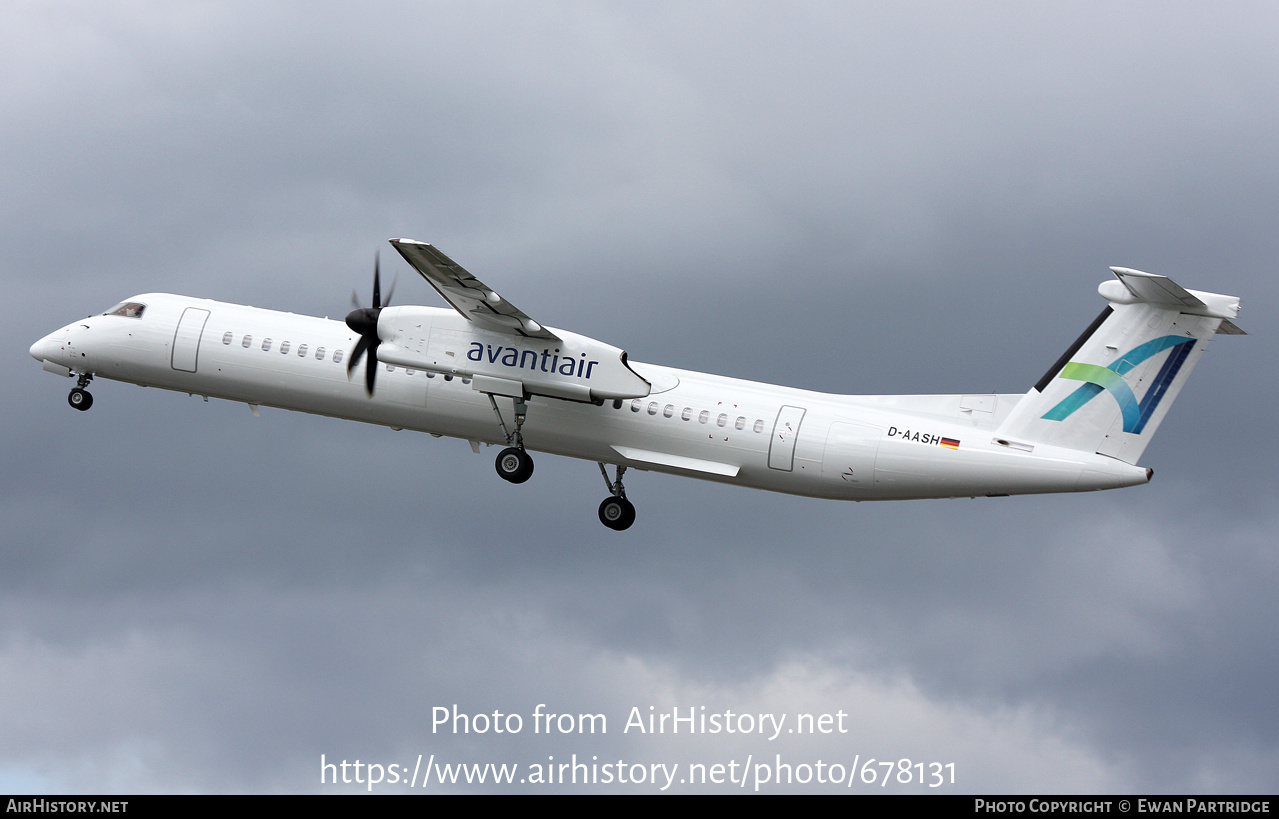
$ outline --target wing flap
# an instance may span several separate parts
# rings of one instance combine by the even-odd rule
[[[650,451],[629,447],[613,445],[612,449],[629,461],[652,464],[664,467],[729,477],[734,477],[738,474],[740,467],[728,464],[666,453]]]

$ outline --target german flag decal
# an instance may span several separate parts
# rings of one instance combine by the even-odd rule
[[[940,442],[940,446],[950,449],[955,450],[959,448],[960,440],[943,437]]]

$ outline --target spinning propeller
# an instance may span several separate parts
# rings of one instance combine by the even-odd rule
[[[376,353],[380,340],[377,331],[378,320],[381,310],[390,304],[395,285],[394,280],[387,296],[385,304],[380,299],[380,252],[375,257],[375,266],[373,286],[372,306],[367,308],[361,307],[356,292],[352,292],[352,302],[356,309],[349,313],[345,320],[348,327],[360,336],[348,362],[348,378],[367,351],[368,359],[365,371],[365,383],[368,394],[373,396],[378,362]]]

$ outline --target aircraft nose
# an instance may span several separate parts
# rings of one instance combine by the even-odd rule
[[[57,332],[49,334],[35,342],[30,348],[29,352],[36,361],[55,360],[59,349],[58,339],[64,334],[64,331],[57,331]]]
[[[47,357],[45,351],[47,349],[49,341],[47,336],[35,342],[31,347],[29,351],[31,356],[38,361],[44,361]]]

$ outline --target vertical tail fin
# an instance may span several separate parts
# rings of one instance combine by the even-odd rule
[[[1243,334],[1231,320],[1238,315],[1238,297],[1186,290],[1165,277],[1117,267],[1111,268],[1118,280],[1103,282],[1098,291],[1110,304],[1013,410],[995,435],[999,439],[1052,445],[1108,455],[1135,465],[1214,333]]]

